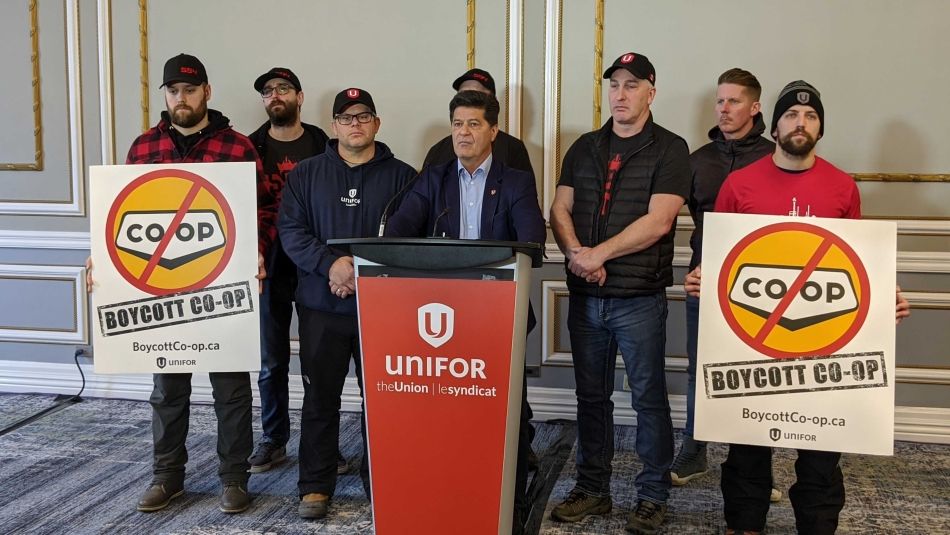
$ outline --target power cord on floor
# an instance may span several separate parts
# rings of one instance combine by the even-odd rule
[[[43,417],[59,411],[69,406],[83,401],[80,396],[84,390],[86,381],[83,371],[78,361],[80,356],[88,356],[85,349],[77,348],[74,354],[74,360],[82,380],[81,389],[74,395],[69,395],[63,394],[55,396],[53,405],[9,425],[0,430],[0,436],[4,435],[31,423]]]

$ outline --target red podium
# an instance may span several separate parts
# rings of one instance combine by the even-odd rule
[[[539,244],[473,240],[380,238],[329,241],[328,245],[350,251],[355,265],[374,522],[377,535],[413,534],[485,535],[510,534],[524,363],[524,353],[531,266],[540,266],[542,252]]]

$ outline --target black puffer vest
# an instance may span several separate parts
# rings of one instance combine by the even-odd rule
[[[643,127],[637,147],[625,155],[614,181],[612,196],[605,217],[598,214],[603,193],[612,125],[612,118],[599,130],[581,136],[570,150],[575,151],[572,170],[561,170],[573,175],[574,200],[572,213],[576,236],[583,246],[593,247],[618,234],[634,221],[647,213],[660,160],[673,142],[682,138],[652,122],[652,116]],[[675,224],[669,232],[648,248],[606,262],[607,279],[603,288],[567,272],[567,282],[570,290],[581,294],[602,297],[629,297],[652,294],[662,291],[673,283],[672,263],[674,247]]]

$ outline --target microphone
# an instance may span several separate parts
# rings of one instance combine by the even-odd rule
[[[378,235],[377,237],[383,237],[389,214],[390,209],[395,201],[403,196],[410,188],[414,183],[428,168],[423,168],[420,172],[407,182],[388,202],[384,208],[379,224]]]
[[[446,216],[449,212],[449,208],[447,205],[439,214],[435,219],[433,225],[432,231],[430,237],[436,237],[437,227],[442,217]]]

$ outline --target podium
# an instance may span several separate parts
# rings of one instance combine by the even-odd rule
[[[511,533],[512,514],[524,365],[524,353],[531,267],[541,265],[542,248],[539,244],[477,240],[394,238],[365,238],[328,241],[329,246],[349,252],[354,257],[374,526],[378,535],[425,534],[477,535]]]

